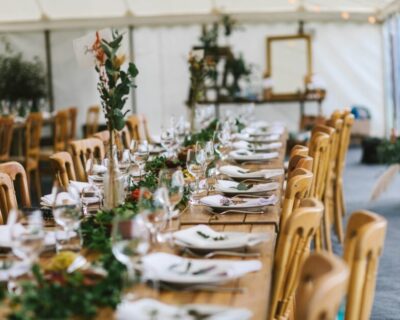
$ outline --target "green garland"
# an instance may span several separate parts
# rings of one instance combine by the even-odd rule
[[[379,145],[377,149],[378,157],[380,163],[391,164],[396,164],[400,163],[400,139],[398,139],[394,142],[393,142],[386,140],[382,141],[380,145]]]

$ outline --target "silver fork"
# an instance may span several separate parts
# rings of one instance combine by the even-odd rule
[[[201,258],[206,258],[204,259],[210,258],[216,256],[221,256],[225,255],[226,256],[245,257],[260,257],[260,253],[246,253],[230,251],[213,251],[203,255],[195,252],[187,248],[183,248],[183,252],[188,254],[194,257]]]

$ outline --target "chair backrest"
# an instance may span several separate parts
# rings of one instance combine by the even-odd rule
[[[280,228],[283,228],[287,220],[294,210],[300,205],[300,201],[307,195],[311,186],[313,178],[313,173],[305,169],[300,168],[294,170],[291,177],[287,182],[280,221]]]
[[[347,297],[346,310],[346,320],[365,319],[369,319],[373,303],[378,265],[379,259],[382,252],[383,248],[387,225],[387,221],[381,216],[368,211],[357,211],[350,216],[347,227],[344,245],[344,258],[350,269],[350,277]]]
[[[87,181],[87,177],[85,169],[86,164],[86,160],[92,157],[98,158],[100,159],[104,159],[105,154],[104,150],[104,146],[101,140],[94,138],[89,138],[87,139],[77,140],[70,143],[72,153],[72,157],[74,165],[76,177],[78,181]]]
[[[129,130],[126,125],[120,132],[121,140],[122,140],[122,144],[125,149],[129,149],[130,147],[131,139],[132,141],[131,136]]]
[[[302,155],[307,156],[309,154],[309,150],[307,146],[301,145],[294,145],[290,152],[289,158],[291,158],[296,155]]]
[[[0,209],[1,213],[0,220],[0,224],[4,224],[7,223],[7,219],[9,211],[13,209],[18,209],[18,206],[15,193],[14,187],[11,178],[8,174],[2,173],[0,171]]]
[[[347,289],[349,273],[349,269],[342,259],[332,254],[325,252],[311,254],[307,259],[301,269],[298,286],[296,294],[296,313],[295,318],[305,320],[336,320],[339,308]]]
[[[131,138],[135,140],[141,140],[145,138],[142,133],[140,119],[139,115],[134,114],[136,115],[131,115],[127,118],[126,123],[126,125],[129,131],[130,135]]]
[[[307,170],[312,171],[313,167],[312,168],[313,162],[313,158],[309,156],[300,154],[294,154],[289,160],[287,175],[288,179],[290,179],[293,175],[294,170],[298,168],[302,168]]]
[[[301,265],[308,254],[311,240],[320,224],[323,210],[323,206],[321,202],[312,198],[302,199],[301,205],[290,215],[282,229],[280,229],[280,236],[277,247],[274,262],[273,291],[272,289],[270,319],[279,319],[286,318],[288,314],[290,303],[292,302],[296,288],[298,275]]]
[[[345,113],[342,117],[343,123],[342,127],[341,136],[339,140],[337,164],[336,165],[336,175],[339,179],[340,178],[342,177],[345,164],[346,157],[350,142],[351,130],[354,123],[354,115],[350,113]]]
[[[6,174],[10,177],[12,181],[14,186],[14,190],[17,189],[16,185],[18,182],[21,197],[22,207],[31,207],[31,202],[29,189],[27,177],[26,172],[23,166],[19,163],[14,161],[4,163],[0,164],[0,172]]]
[[[324,132],[314,132],[311,138],[309,147],[310,151],[309,155],[313,158],[313,169],[314,179],[310,191],[310,196],[316,197],[317,199],[321,200],[322,198],[325,184],[327,168],[329,163],[329,155],[330,157],[329,149],[332,142],[332,137]]]
[[[56,176],[60,183],[64,188],[68,188],[70,180],[76,180],[76,176],[73,161],[70,153],[64,151],[60,152],[54,154],[50,156],[50,160],[54,169]]]
[[[86,126],[85,137],[88,138],[98,131],[99,121],[100,110],[100,106],[96,105],[94,105],[89,107],[87,111]]]
[[[25,149],[26,147],[25,155],[26,159],[30,159],[35,161],[39,161],[40,149],[40,143],[41,133],[43,121],[42,115],[39,111],[38,113],[30,113],[27,118],[25,128],[26,128],[25,135]]]
[[[78,111],[77,107],[70,107],[68,110],[68,127],[69,125],[68,131],[69,129],[68,136],[68,142],[70,142],[76,139],[76,133],[77,119],[77,115]]]
[[[69,110],[67,109],[65,110],[59,110],[56,114],[54,120],[54,135],[53,139],[54,143],[53,146],[54,152],[65,151],[66,149],[69,138]]]
[[[97,133],[93,134],[93,138],[96,138],[102,141],[105,148],[108,144],[110,139],[110,135],[108,130],[102,130],[104,131],[95,132]]]
[[[13,133],[14,118],[10,116],[11,117],[0,117],[0,160],[4,161],[9,159],[9,156],[11,144]]]
[[[148,142],[149,143],[153,143],[153,141],[150,134],[148,127],[148,124],[146,116],[143,114],[140,115],[141,122],[143,127],[144,137]]]

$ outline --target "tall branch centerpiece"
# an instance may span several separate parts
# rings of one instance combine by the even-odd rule
[[[116,141],[118,131],[122,130],[125,124],[125,116],[129,111],[124,111],[124,107],[129,95],[131,87],[135,87],[134,80],[138,74],[138,70],[135,64],[130,62],[126,71],[122,70],[122,65],[124,64],[126,56],[120,53],[123,38],[123,34],[113,31],[111,40],[109,41],[101,37],[99,32],[97,32],[95,41],[89,50],[93,53],[96,62],[95,69],[99,76],[99,81],[97,87],[100,94],[102,108],[106,118],[110,139],[108,147],[108,171],[104,183],[104,204],[107,209],[111,209],[116,207],[124,200],[123,183],[117,164],[116,151]]]

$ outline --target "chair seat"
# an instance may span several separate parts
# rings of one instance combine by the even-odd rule
[[[48,161],[50,156],[54,154],[54,148],[51,146],[45,146],[40,148],[40,153],[39,157],[40,161]]]
[[[37,161],[34,159],[30,158],[26,159],[26,157],[22,156],[14,156],[10,157],[9,161],[15,161],[20,163],[24,166],[26,171],[28,171],[35,170],[37,167],[38,169],[38,161]]]

